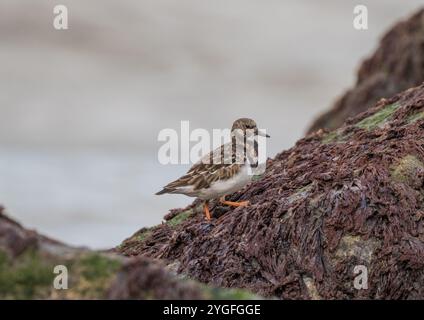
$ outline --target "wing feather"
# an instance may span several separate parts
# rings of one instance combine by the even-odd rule
[[[221,180],[225,180],[230,178],[239,171],[245,155],[240,155],[234,150],[238,150],[230,142],[217,148],[201,158],[197,163],[193,165],[185,175],[170,183],[164,187],[163,193],[171,193],[183,188],[191,186],[194,191],[209,187],[214,182]]]

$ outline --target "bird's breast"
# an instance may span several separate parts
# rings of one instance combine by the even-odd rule
[[[239,171],[233,176],[225,180],[219,180],[214,182],[207,188],[200,190],[199,194],[199,198],[206,200],[214,198],[218,198],[225,195],[233,193],[241,189],[250,182],[252,177],[249,173],[247,165],[243,165]]]

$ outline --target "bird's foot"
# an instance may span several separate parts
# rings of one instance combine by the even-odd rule
[[[220,203],[230,206],[237,207],[245,207],[249,205],[251,203],[248,201],[243,201],[237,202],[227,201],[226,202],[225,197],[221,197],[223,198],[220,198]]]
[[[208,203],[206,202],[204,205],[204,211],[206,219],[206,220],[210,221],[211,219],[211,217],[210,212],[208,207]]]

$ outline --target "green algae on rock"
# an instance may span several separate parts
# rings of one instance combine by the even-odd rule
[[[42,257],[34,250],[30,250],[20,255],[18,259],[11,259],[5,251],[0,250],[0,299],[22,299],[43,298],[48,298],[51,290],[51,285],[53,281],[53,275],[51,267],[47,262],[43,261]]]
[[[349,137],[349,134],[346,134],[342,131],[344,130],[337,129],[339,130],[334,130],[324,135],[322,139],[322,143],[326,144],[335,143],[343,143],[347,141]]]
[[[178,214],[174,217],[166,222],[167,224],[171,226],[175,226],[181,223],[185,220],[191,215],[193,214],[193,209],[188,209]]]
[[[357,123],[356,126],[363,129],[368,130],[372,130],[376,128],[376,127],[380,127],[389,121],[391,116],[392,116],[398,107],[399,106],[395,103],[384,106],[382,109],[366,118]]]
[[[407,122],[410,123],[421,120],[422,119],[424,119],[424,111],[419,111],[421,112],[417,112],[413,114],[407,118]]]

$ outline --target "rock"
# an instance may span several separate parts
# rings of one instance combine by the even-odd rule
[[[227,290],[203,285],[191,280],[179,277],[169,271],[159,262],[144,257],[134,258],[127,258],[112,252],[104,252],[94,251],[83,248],[74,248],[43,236],[34,231],[28,230],[4,214],[4,209],[0,207],[0,299],[216,299],[220,298],[229,299],[244,299],[257,298],[257,296],[242,290]],[[53,285],[54,279],[58,274],[53,273],[56,265],[65,265],[68,270],[68,290],[56,290]]]
[[[424,9],[422,9],[407,20],[401,22],[396,25],[383,37],[377,50],[372,56],[363,62],[358,71],[357,80],[355,87],[349,90],[341,97],[336,102],[330,110],[319,117],[310,127],[309,132],[315,131],[321,128],[335,129],[341,126],[348,118],[356,115],[372,107],[379,99],[389,97],[408,88],[416,86],[420,84],[424,81]]]
[[[185,276],[216,286],[247,289],[262,296],[290,299],[424,299],[424,84],[379,102],[372,108],[347,121],[345,125],[334,131],[320,130],[297,142],[294,147],[277,155],[269,164],[263,177],[232,196],[232,200],[250,200],[251,206],[232,208],[222,213],[218,205],[210,211],[214,217],[210,222],[206,221],[200,209],[192,206],[173,215],[174,223],[165,223],[138,233],[123,242],[117,250],[125,255],[159,259]],[[367,289],[357,289],[354,285],[357,266],[364,266],[368,276]],[[219,217],[213,215],[219,210]]]

